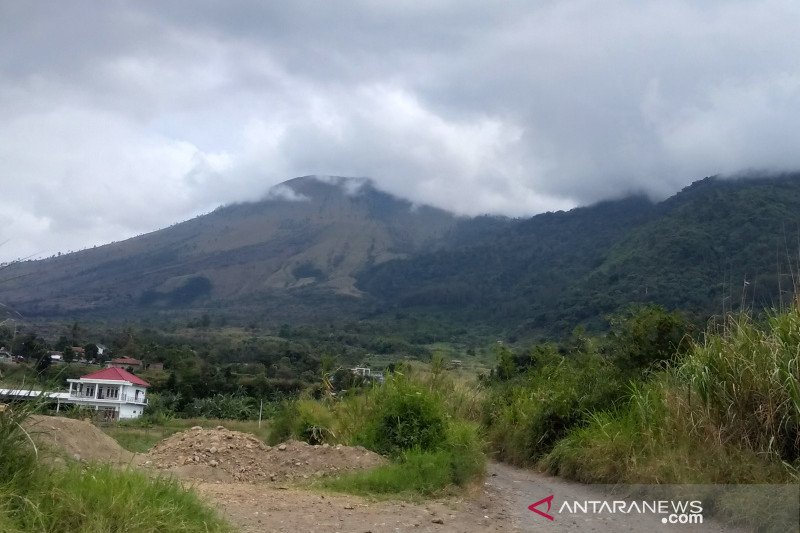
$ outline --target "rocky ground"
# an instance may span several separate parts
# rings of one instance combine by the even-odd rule
[[[157,469],[174,474],[182,479],[207,482],[282,483],[311,479],[356,470],[373,468],[386,463],[386,459],[362,447],[319,445],[310,445],[304,442],[290,441],[274,447],[269,446],[250,434],[228,430],[222,426],[212,429],[204,429],[197,426],[189,430],[173,435],[157,444],[139,462],[146,468]]]

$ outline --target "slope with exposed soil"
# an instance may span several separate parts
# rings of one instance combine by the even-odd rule
[[[68,418],[39,415],[31,415],[23,425],[38,445],[59,454],[64,454],[73,459],[85,461],[92,461],[112,463],[129,463],[134,459],[134,454],[122,448],[114,439],[107,435],[90,422]]]

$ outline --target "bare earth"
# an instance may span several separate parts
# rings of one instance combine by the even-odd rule
[[[512,531],[508,515],[486,495],[468,499],[437,500],[418,504],[393,501],[370,501],[356,496],[320,493],[297,489],[282,489],[249,484],[206,484],[195,486],[198,492],[219,508],[228,519],[245,533],[266,532],[317,532],[321,533],[342,532],[463,532],[468,531],[495,532]]]
[[[25,424],[36,440],[61,449],[75,459],[141,465],[151,472],[178,476],[193,487],[236,526],[246,533],[265,532],[374,532],[526,532],[530,531],[577,532],[627,531],[653,533],[664,531],[721,532],[734,530],[708,520],[702,525],[667,526],[651,515],[616,515],[611,519],[607,515],[555,515],[552,522],[528,510],[529,505],[553,494],[554,511],[564,501],[605,499],[596,486],[568,483],[561,479],[497,463],[490,463],[486,480],[461,497],[413,503],[394,500],[377,501],[349,495],[333,494],[299,488],[290,484],[349,470],[373,467],[385,460],[359,447],[314,447],[303,443],[289,442],[280,447],[269,448],[250,435],[229,431],[221,427],[216,430],[189,430],[164,441],[147,454],[135,457],[89,422],[37,415]],[[536,508],[547,512],[545,505]]]
[[[566,532],[660,532],[674,531],[721,532],[734,530],[711,521],[698,525],[664,525],[655,517],[647,515],[616,516],[612,519],[590,515],[556,516],[552,522],[528,510],[529,505],[551,494],[556,497],[555,503],[574,500],[593,500],[605,498],[591,486],[568,483],[560,479],[498,463],[491,463],[486,481],[463,498],[430,501],[422,503],[407,503],[395,501],[374,501],[350,495],[325,494],[294,488],[283,489],[268,485],[203,483],[195,486],[196,490],[223,513],[230,521],[246,533],[267,532],[373,532],[439,532],[443,533],[470,532],[531,532],[535,531]]]

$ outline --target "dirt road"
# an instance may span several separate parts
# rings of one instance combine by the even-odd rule
[[[555,533],[625,531],[651,533],[665,531],[722,532],[732,530],[709,521],[700,525],[663,525],[657,516],[642,514],[625,515],[557,514],[557,510],[564,501],[602,500],[607,496],[591,486],[568,483],[560,479],[497,463],[490,463],[487,477],[482,487],[476,487],[472,494],[460,499],[437,500],[423,503],[403,503],[395,501],[373,501],[349,495],[327,494],[293,488],[285,489],[249,484],[200,484],[195,488],[221,510],[231,521],[245,532],[361,532],[383,533],[426,532],[447,533],[548,531]],[[529,510],[528,505],[554,495],[551,509],[552,521]],[[537,508],[547,513],[546,503]]]
[[[666,516],[650,514],[625,513],[557,513],[564,502],[614,500],[615,498],[599,486],[569,483],[561,479],[499,463],[491,463],[485,489],[494,493],[504,502],[515,531],[523,532],[544,531],[556,533],[567,532],[645,532],[649,533],[687,531],[708,533],[741,531],[704,518],[704,524],[671,525],[660,522]],[[553,494],[549,513],[546,501],[535,508],[553,517],[552,521],[529,510],[528,506],[546,498]]]

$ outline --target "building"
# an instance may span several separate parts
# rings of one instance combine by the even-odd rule
[[[103,411],[102,418],[110,420],[137,418],[142,415],[144,408],[147,404],[146,389],[150,386],[147,382],[123,369],[114,366],[85,375],[78,379],[68,379],[69,387],[68,398],[62,402],[84,406],[99,411]]]
[[[122,357],[113,359],[107,363],[107,368],[119,368],[124,369],[131,368],[135,370],[142,370],[144,367],[143,362],[137,359],[129,357]]]

